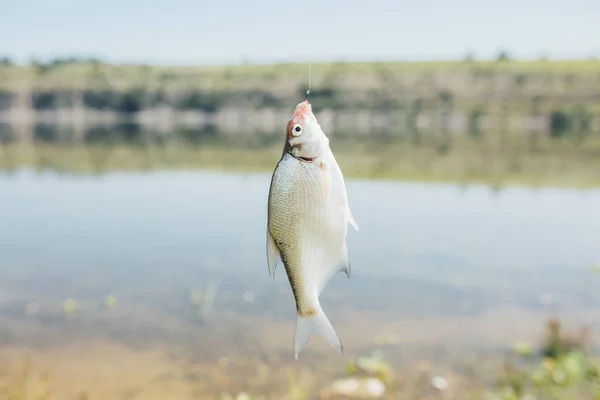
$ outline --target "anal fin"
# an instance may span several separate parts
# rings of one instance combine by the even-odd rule
[[[267,252],[267,258],[269,274],[275,279],[275,273],[276,267],[279,261],[281,261],[281,255],[279,250],[270,232],[267,227],[267,236],[266,240]]]

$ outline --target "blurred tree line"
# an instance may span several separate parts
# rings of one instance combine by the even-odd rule
[[[469,69],[470,76],[462,77],[462,72],[454,74],[466,82],[464,91],[440,86],[440,79],[455,79],[451,71],[440,78],[441,73],[429,70],[415,75],[416,79],[409,85],[396,78],[399,73],[379,64],[372,64],[373,75],[378,84],[360,88],[353,84],[349,64],[338,63],[328,70],[322,84],[311,89],[310,100],[315,108],[336,110],[353,109],[377,110],[390,114],[397,110],[405,112],[410,123],[416,124],[419,113],[433,110],[446,117],[458,112],[467,116],[467,132],[473,137],[479,137],[483,134],[480,122],[487,114],[521,114],[548,117],[550,138],[561,138],[569,135],[582,138],[593,133],[595,116],[599,111],[600,67],[593,81],[583,83],[576,73],[567,71],[559,75],[515,70],[502,76],[490,65],[474,63],[474,54],[468,53],[462,63],[474,65]],[[83,90],[72,90],[61,88],[48,88],[48,83],[30,88],[31,106],[36,111],[48,111],[74,107],[79,99],[84,107],[93,110],[131,114],[160,107],[181,111],[198,111],[206,113],[215,113],[225,108],[290,108],[303,98],[307,87],[299,83],[293,91],[270,90],[268,82],[278,79],[274,72],[265,71],[260,78],[265,83],[261,89],[237,86],[235,79],[235,73],[224,67],[220,79],[225,83],[216,89],[205,89],[187,85],[174,90],[168,86],[175,78],[171,72],[164,71],[147,78],[142,77],[150,67],[142,66],[139,81],[117,87],[106,75],[103,61],[92,58],[63,57],[46,61],[32,60],[30,65],[41,79],[72,65],[90,66],[83,78],[88,83]],[[0,90],[0,110],[11,109],[17,94],[5,88]],[[508,52],[502,49],[494,62],[504,64],[512,62]],[[483,82],[484,89],[476,93],[467,92],[470,81]],[[7,57],[0,57],[0,66],[10,68],[15,64]],[[419,141],[418,129],[414,140]]]

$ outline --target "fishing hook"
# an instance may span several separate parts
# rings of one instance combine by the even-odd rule
[[[311,62],[309,62],[309,74],[308,85],[308,89],[306,92],[305,98],[304,101],[306,101],[310,93],[311,85],[312,70],[311,66]]]

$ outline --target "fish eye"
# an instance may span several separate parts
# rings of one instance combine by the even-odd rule
[[[300,136],[302,132],[302,126],[298,124],[294,124],[293,128],[292,126],[291,134],[294,136]]]

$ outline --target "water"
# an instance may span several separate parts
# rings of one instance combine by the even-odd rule
[[[38,349],[74,348],[76,341],[123,343],[138,349],[174,348],[207,362],[233,353],[253,357],[274,353],[284,360],[292,359],[294,305],[283,267],[279,264],[274,282],[268,275],[265,252],[266,205],[270,175],[190,172],[115,173],[91,176],[24,170],[0,176],[0,342],[5,345]],[[393,332],[405,347],[434,348],[438,345],[497,348],[514,339],[537,336],[538,322],[548,315],[549,303],[576,323],[596,324],[600,302],[600,277],[589,270],[600,262],[600,191],[508,188],[497,193],[485,187],[350,181],[346,182],[351,208],[361,232],[350,229],[348,240],[354,275],[348,280],[340,273],[321,294],[322,304],[345,344],[345,358],[373,347],[373,335]],[[336,360],[337,355],[321,338],[313,335],[304,353],[306,361],[319,357]],[[200,315],[191,297],[213,283],[218,289],[210,312]],[[67,319],[60,303],[69,296],[77,301],[78,309]],[[102,302],[111,293],[119,302],[116,309],[107,309]]]

